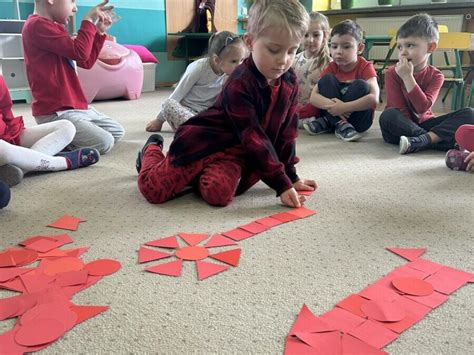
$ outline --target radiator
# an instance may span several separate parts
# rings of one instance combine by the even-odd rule
[[[385,17],[363,18],[357,18],[356,21],[362,28],[366,35],[380,35],[389,34],[390,30],[397,30],[410,16],[406,16],[404,17]],[[458,32],[462,31],[463,21],[463,15],[441,15],[432,17],[441,25],[446,25],[449,32]],[[388,47],[382,46],[375,46],[370,50],[369,58],[372,59],[383,60],[386,56],[388,51]],[[433,64],[436,66],[442,66],[446,64],[442,52],[435,52],[433,55]],[[447,53],[451,64],[454,63],[454,57],[453,53]],[[397,59],[398,54],[396,49],[392,55],[392,59]]]

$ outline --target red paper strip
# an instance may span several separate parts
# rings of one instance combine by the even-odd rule
[[[260,233],[265,231],[270,228],[266,226],[256,222],[254,222],[238,227],[253,234],[255,234]]]
[[[248,238],[253,236],[254,234],[244,230],[237,228],[226,232],[224,232],[222,234],[236,241],[240,241]]]
[[[270,228],[279,225],[283,223],[283,222],[277,219],[270,217],[266,217],[264,218],[263,218],[255,220],[255,222],[266,226]]]
[[[301,208],[296,208],[292,210],[288,211],[288,213],[292,214],[300,218],[305,218],[313,215],[317,213],[316,212],[312,210],[308,209],[304,207],[299,207]]]

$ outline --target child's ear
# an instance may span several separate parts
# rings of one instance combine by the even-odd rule
[[[252,51],[252,41],[253,43],[252,37],[247,31],[243,36],[243,40],[249,50]]]
[[[365,48],[365,44],[361,42],[360,44],[359,42],[358,49],[358,55],[362,55],[363,52]]]
[[[219,66],[221,62],[221,60],[218,55],[214,54],[213,54],[211,58],[210,58],[214,65],[215,65]]]
[[[437,43],[435,42],[429,42],[428,45],[428,53],[432,53],[436,50],[437,46]]]

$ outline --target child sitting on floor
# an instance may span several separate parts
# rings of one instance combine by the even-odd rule
[[[432,112],[432,107],[436,100],[443,83],[444,77],[440,70],[428,64],[429,56],[435,51],[439,38],[438,26],[435,20],[428,14],[419,14],[413,16],[404,24],[399,29],[396,36],[399,61],[385,73],[385,80],[387,96],[387,104],[379,119],[382,135],[386,143],[399,144],[399,154],[406,154],[432,148],[447,151],[455,146],[455,132],[462,124],[474,124],[474,110],[470,108],[464,108],[448,114],[435,117]]]
[[[74,125],[67,121],[57,121],[26,128],[23,121],[22,117],[14,117],[12,110],[12,101],[8,89],[2,76],[0,74],[0,179],[8,185],[13,186],[17,184],[22,180],[24,173],[31,171],[57,171],[85,167],[96,163],[99,159],[99,152],[93,148],[83,148],[78,150],[58,153],[73,140],[75,132]]]
[[[463,125],[458,128],[455,134],[455,138],[458,145],[459,145],[460,149],[452,149],[447,152],[446,157],[446,164],[450,169],[467,171],[474,172],[474,125]]]
[[[76,64],[83,68],[89,69],[94,65],[106,38],[105,31],[111,26],[112,22],[110,15],[113,6],[106,6],[108,0],[104,1],[90,10],[84,17],[76,37],[72,39],[64,27],[69,18],[77,11],[75,1],[67,0],[56,1],[46,0],[35,0],[35,13],[29,17],[23,28],[22,34],[26,71],[33,98],[32,108],[33,114],[38,124],[62,120],[67,120],[73,123],[76,129],[76,133],[70,147],[75,149],[86,147],[96,148],[102,154],[108,153],[124,134],[124,129],[119,123],[88,105],[75,70]]]
[[[328,41],[330,27],[327,17],[317,12],[310,12],[310,22],[308,30],[304,37],[303,42],[304,50],[297,54],[293,66],[299,82],[299,89],[298,100],[301,106],[299,110],[299,128],[303,128],[303,123],[312,120],[320,115],[319,109],[313,106],[309,101],[312,90],[318,82],[322,73],[331,60],[329,52]]]
[[[274,189],[283,204],[292,207],[300,207],[305,196],[298,196],[297,190],[316,190],[316,181],[301,179],[297,176],[295,164],[299,161],[295,154],[295,141],[297,134],[298,106],[297,97],[298,87],[296,75],[291,67],[301,41],[308,28],[309,17],[305,9],[298,0],[255,0],[249,12],[248,31],[243,37],[251,53],[250,57],[232,73],[223,90],[212,107],[190,119],[178,128],[167,156],[163,155],[163,138],[157,134],[150,136],[137,160],[139,190],[150,203],[162,203],[173,198],[189,184],[193,184],[207,203],[217,206],[227,206],[235,195],[242,193],[261,180]]]
[[[189,65],[180,80],[177,86],[169,98],[162,103],[162,108],[155,119],[149,122],[146,127],[146,130],[152,132],[161,131],[163,123],[166,121],[174,131],[191,117],[208,108],[213,104],[217,96],[221,91],[225,79],[247,57],[247,49],[242,39],[233,33],[228,31],[222,31],[212,35],[209,40],[208,51],[208,56],[197,60]]]
[[[360,133],[369,129],[373,122],[374,111],[377,104],[380,90],[378,86],[376,74],[373,64],[359,55],[364,50],[363,35],[362,30],[358,24],[351,20],[345,20],[334,27],[331,32],[331,41],[330,50],[333,61],[329,64],[311,95],[310,101],[315,106],[321,109],[321,117],[303,125],[309,134],[314,135],[334,131],[336,136],[344,141],[355,141],[362,137]]]

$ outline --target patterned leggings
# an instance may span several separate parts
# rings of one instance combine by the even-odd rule
[[[175,132],[178,127],[189,119],[197,114],[197,112],[187,107],[182,105],[177,101],[173,99],[168,99],[163,102],[162,108],[162,113],[161,111],[162,116],[168,123]]]
[[[142,162],[142,167],[138,177],[138,187],[143,196],[151,203],[163,203],[173,198],[191,184],[196,185],[197,189],[203,198],[208,204],[216,206],[227,206],[233,199],[241,176],[244,159],[235,154],[231,154],[227,151],[215,153],[209,156],[191,163],[185,166],[176,167],[171,162],[169,155],[165,157],[161,149],[155,145],[149,145],[146,150]]]

